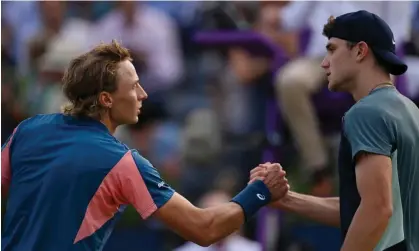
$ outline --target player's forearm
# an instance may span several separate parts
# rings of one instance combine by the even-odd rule
[[[271,193],[265,184],[262,181],[258,180],[250,184],[232,199],[232,202],[216,207],[204,209],[204,222],[208,223],[199,230],[204,229],[206,230],[204,244],[212,244],[238,230],[243,223],[248,220],[261,208],[267,205],[271,199]]]
[[[205,209],[205,213],[207,221],[205,228],[207,231],[205,240],[205,244],[209,244],[214,243],[239,229],[242,224],[251,217],[262,207],[266,206],[271,199],[271,193],[265,184],[262,181],[258,180],[250,184],[232,199],[232,202],[216,207]]]
[[[347,234],[343,245],[341,250],[344,251],[357,250],[362,251],[373,250],[376,246],[385,231],[390,219],[391,215],[391,209],[387,209],[384,207],[378,207],[366,204],[361,202],[361,203],[353,219]]]
[[[203,212],[206,216],[205,223],[202,227],[202,231],[204,232],[204,236],[201,245],[206,246],[213,244],[231,234],[239,229],[245,220],[243,210],[239,204],[233,203],[227,203],[227,204],[215,207],[208,208],[203,210]]]
[[[246,219],[250,218],[261,208],[267,205],[271,200],[271,194],[269,188],[261,181],[256,181],[247,186],[228,203],[214,207],[203,209],[198,208],[194,206],[180,194],[174,193],[170,200],[155,212],[155,216],[163,222],[169,227],[185,239],[196,243],[202,246],[208,246],[227,236],[240,228]],[[286,190],[279,188],[278,193],[284,192],[285,194]]]
[[[288,194],[282,199],[278,201],[271,204],[271,206],[279,209],[297,214],[327,225],[338,227],[340,226],[340,220],[339,197],[321,198],[308,195],[301,194],[293,192],[288,192]]]

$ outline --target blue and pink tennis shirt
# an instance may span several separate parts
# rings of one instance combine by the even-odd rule
[[[57,251],[101,250],[109,237],[117,219],[129,203],[134,206],[143,219],[146,219],[167,202],[175,191],[163,181],[155,168],[135,150],[131,150],[112,136],[104,125],[96,120],[88,118],[81,119],[61,114],[39,115],[26,120],[21,123],[3,146],[1,155],[2,187],[2,196],[8,196],[8,202],[4,219],[1,243],[3,251],[27,251],[32,250]]]

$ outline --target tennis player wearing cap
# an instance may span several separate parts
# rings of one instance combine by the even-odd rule
[[[273,204],[274,207],[297,213],[326,224],[340,226],[344,242],[341,250],[359,251],[368,250],[404,250],[415,251],[419,249],[419,109],[407,98],[398,92],[391,82],[390,74],[400,75],[406,72],[407,67],[395,54],[395,43],[391,29],[380,17],[366,11],[360,11],[340,16],[336,18],[331,17],[324,27],[323,33],[329,40],[326,47],[327,53],[322,63],[328,78],[330,90],[350,93],[357,102],[344,116],[339,154],[340,198],[321,198],[290,192],[283,198]],[[263,164],[251,171],[251,179],[263,176],[264,169],[268,164]]]

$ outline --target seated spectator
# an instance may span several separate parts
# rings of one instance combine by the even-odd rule
[[[60,33],[53,37],[46,46],[45,51],[42,56],[40,56],[37,62],[37,73],[35,77],[35,81],[31,83],[29,90],[31,90],[28,96],[31,95],[31,106],[33,114],[44,113],[52,113],[61,112],[61,108],[68,102],[63,93],[62,90],[61,80],[66,70],[72,59],[82,54],[87,51],[86,42],[86,38],[89,31],[88,26],[86,28],[85,21],[69,20],[60,32]]]
[[[240,170],[237,176],[239,183],[243,185],[247,183],[247,174],[254,166],[259,164],[261,158],[262,144],[265,133],[265,119],[266,99],[272,93],[271,88],[271,61],[269,57],[252,54],[244,48],[237,46],[213,54],[208,59],[212,61],[206,67],[213,71],[209,76],[218,76],[209,83],[214,92],[213,101],[214,107],[218,116],[223,134],[223,140],[229,143],[229,152],[224,153],[229,166],[236,167]],[[261,2],[225,2],[221,3],[208,3],[210,7],[204,16],[208,17],[204,22],[204,29],[211,30],[215,29],[226,30],[247,30],[252,29],[256,32],[262,30],[272,30],[276,28],[268,26],[273,22],[265,21],[267,14],[259,7]],[[213,57],[226,59],[218,61],[221,67],[216,69]],[[235,140],[224,140],[229,137]]]
[[[27,60],[28,67],[24,67],[30,71],[36,70],[37,61],[45,52],[47,48],[48,44],[55,36],[59,34],[65,22],[66,2],[61,2],[46,1],[44,2],[39,2],[39,7],[41,22],[41,26],[31,38],[26,42],[27,50]]]
[[[10,1],[8,2],[2,2],[2,21],[7,22],[13,35],[13,40],[11,41],[10,56],[16,63],[18,73],[22,74],[26,74],[29,68],[28,61],[27,44],[28,40],[36,34],[42,26],[40,7],[40,3],[33,1]]]
[[[218,110],[221,120],[222,127],[225,132],[235,135],[244,135],[265,129],[262,121],[263,115],[265,91],[266,82],[269,81],[270,69],[270,59],[260,56],[253,55],[241,47],[230,47],[225,54],[226,61],[218,73],[219,77],[219,91],[216,98],[219,104]],[[208,15],[212,14],[215,20],[207,21],[209,29],[223,29],[238,30],[257,29],[264,25],[259,25],[261,17],[258,6],[253,2],[226,2],[212,8]]]
[[[92,32],[92,39],[97,42],[105,41],[108,42],[114,39],[119,40],[130,49],[134,59],[134,63],[140,76],[144,88],[148,93],[151,100],[155,93],[167,91],[175,86],[181,78],[183,73],[183,64],[176,24],[168,15],[154,8],[142,3],[129,1],[117,2],[116,8],[99,20]]]
[[[412,14],[411,31],[409,44],[409,48],[410,50],[406,53],[409,55],[414,55],[419,56],[419,2],[415,1],[416,2],[412,2]]]
[[[28,110],[31,115],[41,113],[49,113],[60,112],[66,100],[62,93],[61,80],[64,73],[73,58],[85,52],[89,47],[90,22],[79,18],[68,18],[59,26],[52,26],[56,28],[46,26],[34,37],[29,42],[29,48],[32,72],[28,75],[27,85],[25,89],[25,99]],[[41,5],[45,2],[38,3],[47,11],[59,11],[60,8],[65,8],[63,3],[54,2],[54,5]],[[57,21],[61,14],[56,14]],[[45,13],[46,16],[50,15]]]
[[[24,119],[26,114],[24,114],[22,107],[17,98],[19,91],[18,79],[17,79],[15,67],[15,63],[12,57],[12,38],[13,36],[11,28],[6,21],[7,20],[2,19],[1,26],[1,81],[1,111],[2,115],[1,130],[2,136],[1,140],[2,144],[6,141],[7,137],[12,134],[14,130],[21,120]]]
[[[187,198],[191,201],[194,202],[206,192],[212,186],[214,181],[218,174],[222,169],[220,161],[221,146],[221,138],[219,125],[215,114],[209,109],[196,109],[190,113],[186,119],[185,125],[183,129],[182,137],[180,141],[181,149],[182,162],[179,191]]]
[[[294,58],[299,52],[299,39],[298,33],[294,31],[290,31],[286,30],[281,27],[280,18],[279,12],[290,3],[285,1],[283,2],[262,2],[259,13],[258,18],[255,25],[255,30],[266,36],[279,46],[284,49],[284,51],[289,58]]]
[[[416,69],[419,69],[419,2],[415,1],[417,2],[412,2],[412,16],[411,33],[410,40],[407,44],[406,53],[406,57],[405,61],[409,68],[406,74],[407,87],[408,94],[410,98],[412,98],[419,106],[419,71]]]

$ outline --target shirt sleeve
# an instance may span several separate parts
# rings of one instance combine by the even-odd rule
[[[149,161],[144,158],[135,150],[130,150],[123,158],[120,162],[120,165],[124,168],[116,168],[118,177],[121,195],[123,203],[130,204],[134,206],[143,219],[147,218],[170,200],[174,193],[174,189],[164,182],[159,173],[152,165]]]
[[[387,117],[386,113],[376,108],[365,106],[360,106],[348,112],[348,113],[344,118],[344,125],[345,135],[351,146],[353,160],[359,152],[363,152],[361,151],[377,154],[388,156],[390,157],[393,150],[393,143],[395,140],[395,136],[393,135],[390,121]]]
[[[133,158],[142,176],[147,187],[148,191],[152,197],[154,202],[158,208],[162,207],[172,196],[174,194],[174,190],[162,179],[159,173],[156,168],[154,168],[150,162],[141,156],[135,149],[132,153]]]

